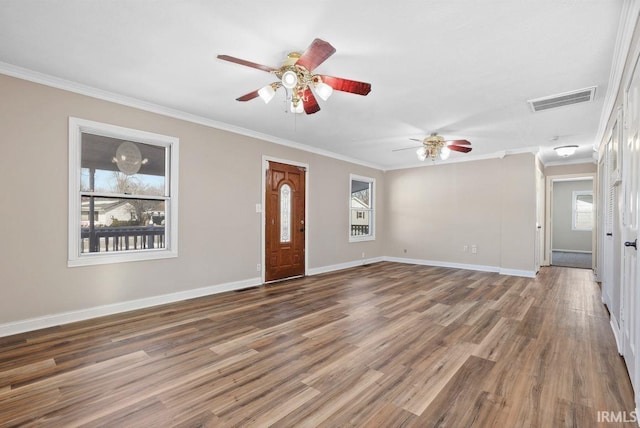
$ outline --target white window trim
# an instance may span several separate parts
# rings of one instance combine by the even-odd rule
[[[354,174],[350,174],[348,187],[349,191],[348,198],[348,212],[349,220],[348,231],[349,242],[356,242],[371,241],[375,240],[375,236],[376,228],[375,224],[376,212],[376,182],[375,178],[367,177]],[[373,188],[370,197],[372,200],[370,212],[371,214],[370,225],[372,230],[369,235],[361,236],[351,236],[352,220],[351,193],[353,179],[354,180],[365,182],[369,182]]]
[[[589,228],[580,228],[576,227],[576,208],[577,196],[588,195],[592,196],[593,201],[593,191],[589,190],[578,190],[572,192],[572,230],[577,231],[593,231],[593,226]],[[594,216],[592,211],[592,213],[592,219]]]
[[[171,258],[178,256],[178,155],[179,138],[167,136],[73,117],[69,117],[69,193],[68,200],[69,204],[68,223],[68,267],[72,267]],[[165,222],[165,248],[161,249],[133,250],[125,252],[103,253],[88,253],[80,254],[80,233],[81,203],[80,193],[81,185],[81,145],[82,133],[88,133],[101,136],[127,140],[165,147],[169,148],[170,155],[165,168],[169,172],[167,181],[168,191],[168,215]]]

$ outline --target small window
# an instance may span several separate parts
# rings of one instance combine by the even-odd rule
[[[375,180],[371,178],[351,175],[350,180],[350,200],[349,225],[350,229],[349,236],[350,242],[369,240],[375,239],[374,228],[375,221],[374,188]]]
[[[68,266],[78,266],[173,257],[177,257],[177,138],[159,135],[70,117],[69,206],[69,245]]]
[[[591,231],[593,227],[593,196],[592,191],[574,191],[572,195],[572,230],[578,230]]]

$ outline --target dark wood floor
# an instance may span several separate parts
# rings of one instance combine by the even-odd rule
[[[243,426],[381,426],[596,427],[599,411],[632,411],[634,407],[630,383],[615,344],[597,284],[591,281],[589,270],[545,267],[535,280],[480,272],[382,262],[367,266],[218,295],[0,339],[0,426]]]

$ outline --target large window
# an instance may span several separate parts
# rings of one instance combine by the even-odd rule
[[[350,242],[358,241],[371,240],[375,239],[374,228],[375,211],[374,196],[375,180],[371,178],[358,176],[352,174],[350,177],[350,183],[349,236]]]
[[[593,196],[592,191],[574,191],[572,199],[572,230],[581,230],[590,231],[593,227]]]
[[[78,266],[171,257],[177,257],[177,174],[178,138],[164,136],[70,117],[69,126],[69,145],[70,149],[69,166],[69,243],[68,266]]]

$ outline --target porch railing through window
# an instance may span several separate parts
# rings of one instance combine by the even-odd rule
[[[369,225],[351,225],[351,236],[358,236],[369,235]]]
[[[81,253],[98,252],[121,251],[161,248],[165,248],[165,226],[123,226],[121,227],[113,227],[81,228]]]

